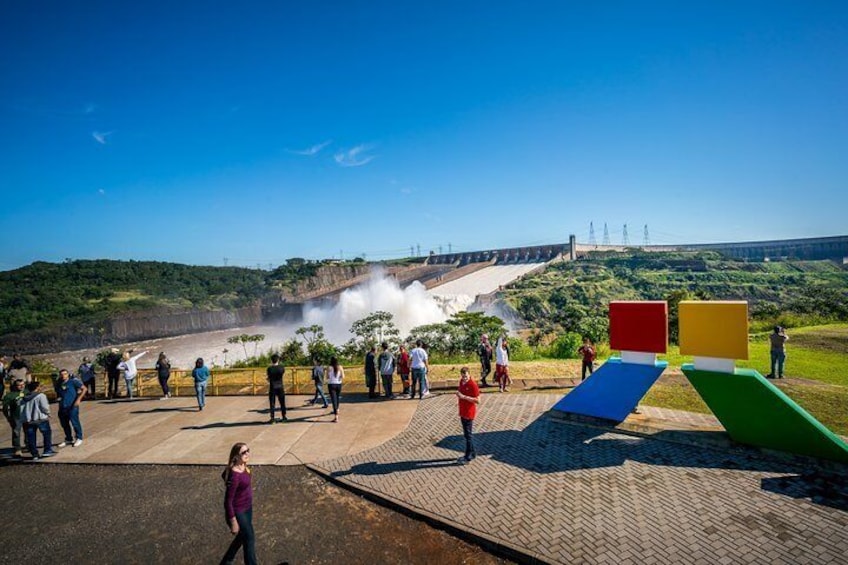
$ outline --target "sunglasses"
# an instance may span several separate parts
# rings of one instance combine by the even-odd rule
[[[250,449],[249,448],[245,450],[240,452],[239,455],[242,456],[243,456],[250,453]]]

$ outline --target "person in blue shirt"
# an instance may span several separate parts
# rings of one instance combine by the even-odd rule
[[[209,369],[204,364],[204,360],[201,358],[197,358],[195,367],[192,372],[192,376],[194,380],[199,410],[202,411],[205,405],[205,399],[207,386],[210,375]]]
[[[65,440],[59,447],[73,446],[78,447],[83,443],[83,431],[78,410],[83,397],[87,390],[84,384],[77,377],[71,378],[69,371],[62,369],[59,374],[55,387],[59,403],[59,420],[65,434]]]

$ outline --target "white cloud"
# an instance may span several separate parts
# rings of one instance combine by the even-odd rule
[[[287,150],[293,154],[307,156],[314,156],[330,144],[333,140],[327,140],[327,141],[314,145],[303,150]]]
[[[104,189],[100,188],[99,190],[98,188],[98,194],[101,195],[101,196],[106,194],[106,191]]]
[[[94,113],[98,107],[94,104],[92,103],[88,103],[84,108],[83,113],[87,115]]]
[[[94,131],[96,132],[92,132],[92,136],[98,143],[106,145],[107,141],[107,137],[114,133],[113,131],[107,132],[100,132]]]
[[[346,167],[356,167],[364,165],[373,160],[376,156],[363,154],[374,148],[370,145],[362,144],[354,147],[348,150],[337,153],[334,156],[335,161],[341,166]]]

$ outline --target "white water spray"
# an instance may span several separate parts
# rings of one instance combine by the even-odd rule
[[[402,290],[394,278],[387,276],[383,270],[375,270],[367,282],[342,292],[337,303],[332,306],[305,305],[302,325],[307,326],[317,324],[324,327],[326,338],[331,342],[338,345],[345,343],[351,336],[349,329],[354,322],[378,311],[385,311],[393,314],[393,322],[400,332],[401,337],[405,338],[412,328],[426,324],[444,322],[452,312],[447,311],[442,307],[442,303],[429,294],[423,285],[417,280]]]

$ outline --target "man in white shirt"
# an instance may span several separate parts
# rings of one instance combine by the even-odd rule
[[[424,381],[429,366],[427,353],[423,347],[423,343],[420,339],[416,341],[416,347],[410,353],[412,377],[412,382],[410,394],[410,399],[414,399],[415,396],[416,384],[419,383],[419,399],[423,399],[424,387]]]

